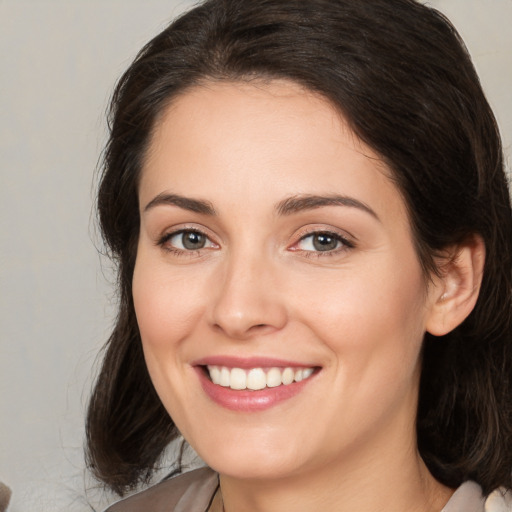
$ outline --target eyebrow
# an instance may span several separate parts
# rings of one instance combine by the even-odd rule
[[[154,198],[145,206],[144,211],[145,212],[158,206],[167,205],[173,205],[189,211],[205,215],[213,216],[217,214],[212,204],[208,201],[197,199],[188,198],[177,194],[161,193]]]
[[[285,199],[277,204],[276,209],[279,214],[285,216],[307,210],[315,209],[327,206],[342,206],[354,208],[361,210],[369,214],[377,220],[380,220],[376,212],[363,202],[351,197],[340,195],[299,195]]]
[[[328,206],[340,206],[356,208],[371,215],[371,216],[380,221],[378,215],[366,204],[354,198],[340,195],[297,195],[285,199],[276,204],[275,209],[279,215],[285,216],[300,212]],[[196,213],[212,216],[218,215],[211,202],[204,200],[190,198],[176,194],[166,193],[161,193],[151,200],[144,208],[144,212],[156,207],[164,205],[172,205]]]

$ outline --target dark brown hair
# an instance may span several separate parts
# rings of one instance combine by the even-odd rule
[[[357,135],[384,158],[407,205],[418,254],[426,273],[436,271],[433,258],[440,250],[479,234],[485,242],[486,258],[482,288],[475,308],[463,324],[442,338],[425,335],[417,424],[419,451],[434,477],[451,488],[470,478],[481,484],[485,493],[501,485],[511,487],[512,451],[512,398],[510,377],[512,373],[512,216],[498,129],[468,54],[455,29],[440,13],[412,0],[208,0],[176,20],[144,47],[116,87],[109,112],[110,137],[104,156],[104,164],[98,197],[99,221],[107,247],[118,266],[120,304],[117,322],[105,349],[104,360],[89,406],[87,421],[88,461],[95,475],[120,494],[148,478],[166,445],[179,433],[157,397],[144,362],[132,298],[131,286],[139,227],[137,185],[152,129],[169,101],[204,80],[290,79],[327,98],[343,115]]]

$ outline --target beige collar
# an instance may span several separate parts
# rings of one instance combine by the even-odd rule
[[[220,489],[220,486],[218,486],[207,512],[224,512],[224,510],[222,496]]]

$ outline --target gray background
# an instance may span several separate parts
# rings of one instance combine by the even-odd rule
[[[0,480],[10,485],[14,492],[10,512],[89,511],[87,500],[98,509],[111,499],[96,492],[85,472],[82,453],[83,413],[98,351],[108,335],[114,312],[108,264],[100,265],[92,207],[95,168],[105,139],[104,113],[114,82],[143,44],[165,26],[166,22],[193,3],[189,0],[0,0],[0,325]],[[502,130],[510,169],[512,134],[512,0],[434,0],[430,3],[449,15],[466,41]]]

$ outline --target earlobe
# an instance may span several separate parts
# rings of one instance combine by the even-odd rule
[[[431,300],[430,309],[426,324],[426,331],[433,335],[440,336],[447,334],[463,322],[472,311],[477,301],[481,285],[485,260],[485,246],[481,236],[475,235],[465,242],[447,251],[446,256],[440,265],[441,271],[441,276],[437,278],[429,293]]]

